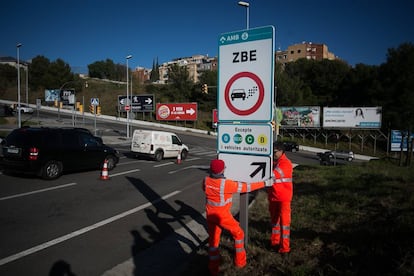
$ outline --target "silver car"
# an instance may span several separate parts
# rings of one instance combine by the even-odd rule
[[[353,161],[354,157],[354,153],[352,151],[340,150],[333,150],[335,151],[330,151],[329,154],[330,158],[342,159],[345,160],[349,161]]]
[[[22,113],[26,113],[31,114],[35,111],[34,110],[33,108],[29,106],[24,104],[20,104],[20,108],[17,105],[16,108],[16,112],[18,112],[19,108],[21,112]]]

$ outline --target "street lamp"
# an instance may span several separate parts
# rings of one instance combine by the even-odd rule
[[[129,71],[128,61],[131,57],[132,59],[132,55],[128,55],[127,57],[126,55],[126,72],[127,86],[126,84],[127,90],[126,89],[127,97],[127,101],[126,106],[129,108],[126,110],[127,116],[127,138],[129,138],[129,111],[131,107],[130,108],[129,95]]]
[[[240,1],[239,0],[238,5],[246,7],[246,23],[247,21],[246,29],[249,29],[249,4],[248,2]]]
[[[17,51],[17,64],[18,82],[18,96],[17,94],[18,102],[18,128],[22,127],[21,126],[21,111],[20,94],[20,63],[19,50],[22,45],[23,44],[19,43],[16,45]]]

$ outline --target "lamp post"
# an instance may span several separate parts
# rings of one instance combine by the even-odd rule
[[[20,88],[21,90],[20,83],[20,63],[19,50],[22,45],[23,44],[19,43],[16,45],[17,51],[17,64],[18,82],[18,96],[17,94],[18,102],[18,128],[22,127],[21,126],[21,111],[20,94]]]
[[[127,86],[126,84],[127,90],[126,89],[127,97],[127,101],[126,106],[128,107],[126,111],[127,119],[127,138],[129,138],[129,113],[131,106],[130,108],[129,93],[129,71],[128,62],[131,57],[132,59],[132,55],[128,55],[127,57],[126,55],[126,72]]]
[[[245,7],[246,7],[246,29],[249,29],[249,3],[244,1],[240,1],[239,0],[238,5]]]
[[[28,64],[26,61],[26,69],[25,67],[26,71],[25,69],[26,73],[26,86],[25,84],[26,88],[26,102],[27,106],[29,104],[28,99]]]

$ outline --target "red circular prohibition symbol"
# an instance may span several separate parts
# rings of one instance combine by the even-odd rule
[[[228,82],[225,88],[225,101],[229,109],[234,113],[238,115],[249,115],[257,111],[262,104],[264,99],[264,86],[262,82],[258,76],[253,73],[249,72],[240,72],[233,76]],[[232,84],[238,79],[243,77],[246,77],[251,79],[258,85],[259,97],[258,101],[249,109],[245,110],[241,110],[233,106],[230,99],[230,95],[229,91]]]

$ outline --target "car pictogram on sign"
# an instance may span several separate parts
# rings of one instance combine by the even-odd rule
[[[245,89],[234,89],[231,94],[231,100],[234,101],[234,99],[239,98],[240,98],[244,101],[246,98],[246,94],[244,90]]]

